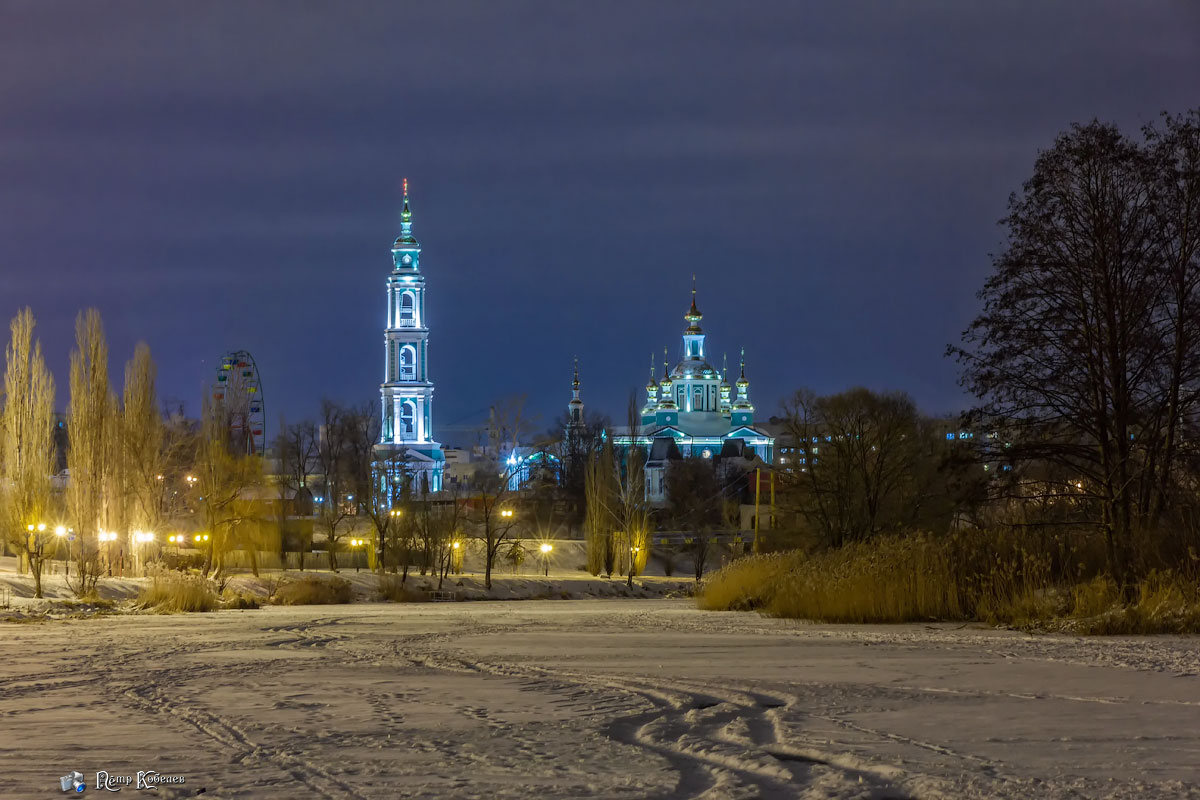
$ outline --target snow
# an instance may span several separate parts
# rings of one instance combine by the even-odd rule
[[[150,769],[187,776],[184,786],[163,786],[152,796],[236,798],[706,798],[1200,798],[1200,648],[1192,637],[1076,638],[957,626],[822,626],[745,614],[700,612],[686,600],[599,600],[279,607],[176,616],[136,615],[0,624],[0,795],[58,796],[58,776],[79,769],[92,785],[97,769],[120,775]]]

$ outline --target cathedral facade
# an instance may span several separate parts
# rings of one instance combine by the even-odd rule
[[[691,305],[684,317],[687,324],[682,336],[681,359],[672,366],[664,349],[663,377],[656,381],[653,357],[639,426],[614,431],[614,445],[618,448],[640,447],[646,454],[646,497],[655,503],[666,500],[665,477],[670,462],[682,458],[715,459],[733,457],[747,459],[758,458],[770,464],[773,456],[774,437],[754,424],[754,407],[749,398],[750,381],[746,378],[744,350],[739,361],[739,376],[731,385],[724,358],[720,371],[709,363],[705,336],[700,324],[702,316],[696,305],[696,292],[693,288]]]
[[[412,218],[405,179],[400,234],[392,245],[392,270],[386,280],[387,311],[384,335],[385,355],[384,379],[381,385],[382,426],[380,443],[375,447],[380,456],[401,458],[413,475],[418,491],[441,491],[446,460],[441,445],[434,439],[432,410],[434,387],[429,371],[429,329],[426,317],[426,281],[420,270],[421,246],[412,234]]]

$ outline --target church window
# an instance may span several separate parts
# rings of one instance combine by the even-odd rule
[[[401,295],[400,302],[400,321],[399,325],[402,327],[412,327],[415,325],[414,310],[414,296],[410,293],[406,292]]]
[[[400,380],[415,380],[415,349],[410,345],[406,345],[400,349]]]
[[[415,410],[412,401],[404,401],[401,406],[401,424],[402,432],[407,435],[412,435],[414,428]]]

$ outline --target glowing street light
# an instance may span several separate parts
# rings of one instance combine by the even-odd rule
[[[548,561],[550,552],[553,550],[553,546],[548,543],[542,543],[540,547],[544,564],[544,575],[548,578]]]
[[[65,526],[60,525],[55,528],[55,535],[61,538],[66,536],[67,530]]]
[[[502,509],[500,512],[500,516],[504,518],[512,518],[514,513],[512,509]]]
[[[352,538],[349,543],[352,548],[360,548],[365,544],[365,540],[360,538]],[[359,558],[355,555],[355,568],[356,574],[360,569]]]

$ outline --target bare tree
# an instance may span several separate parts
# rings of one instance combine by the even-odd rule
[[[984,309],[963,335],[963,347],[950,349],[963,367],[962,383],[981,400],[976,413],[1004,432],[1011,458],[1020,463],[1057,463],[1093,502],[1089,524],[1103,532],[1111,574],[1128,591],[1157,543],[1159,518],[1171,496],[1181,497],[1183,429],[1200,411],[1200,149],[1200,116],[1193,112],[1185,117],[1167,118],[1164,130],[1149,129],[1146,143],[1131,140],[1114,127],[1097,122],[1074,126],[1038,157],[1031,179],[1009,201],[1008,240],[980,294]]]
[[[347,434],[349,430],[347,412],[330,401],[325,399],[322,404],[316,452],[316,459],[323,481],[322,495],[316,505],[318,527],[325,534],[330,569],[336,572],[338,568],[337,550],[340,539],[345,533],[355,509],[347,496],[353,493],[348,467]]]
[[[390,563],[394,569],[403,558],[404,571],[401,583],[406,582],[414,527],[412,480],[407,451],[403,449],[375,449],[380,437],[380,422],[373,406],[369,404],[347,412],[344,420],[349,484],[352,488],[359,513],[369,519],[372,525],[377,567],[382,573]]]
[[[429,523],[433,528],[432,537],[438,581],[437,589],[440,591],[447,576],[451,570],[461,571],[465,543],[462,536],[462,530],[466,514],[466,505],[462,496],[464,490],[459,483],[443,490],[437,504],[429,518]]]
[[[317,434],[315,426],[310,420],[288,425],[281,421],[279,434],[276,440],[276,450],[280,465],[280,473],[278,477],[279,499],[277,513],[282,545],[289,534],[287,527],[287,511],[289,498],[295,511],[299,512],[298,499],[305,490],[310,492],[309,483],[316,464],[317,444]],[[311,545],[311,535],[307,536],[297,529],[299,556],[299,568],[303,571],[306,552]]]
[[[31,310],[25,307],[10,323],[11,337],[6,353],[3,411],[0,415],[0,522],[4,527],[6,541],[16,549],[34,578],[35,597],[43,597],[41,577],[48,542],[55,537],[46,519],[50,495],[50,476],[54,468],[53,424],[54,381],[44,363],[39,342],[33,339],[35,323]]]
[[[717,480],[715,468],[711,460],[694,458],[689,458],[671,463],[666,473],[666,491],[668,500],[667,515],[672,526],[691,535],[688,549],[692,552],[696,581],[702,580],[713,546],[712,530],[721,526],[724,519],[725,492]]]
[[[834,395],[819,397],[808,391],[799,391],[784,404],[786,429],[803,452],[804,466],[790,474],[800,513],[821,532],[827,544],[834,546],[869,537],[885,529],[894,529],[907,522],[918,499],[913,489],[921,439],[920,418],[911,399],[900,393],[876,393],[859,387]]]
[[[610,578],[615,568],[614,539],[613,535],[616,523],[614,515],[617,493],[617,486],[614,448],[610,437],[604,437],[597,453],[584,464],[586,502],[584,520],[587,564],[589,572],[595,576],[605,571]]]
[[[622,535],[622,545],[617,555],[628,565],[627,576],[627,585],[632,588],[634,576],[643,572],[649,556],[650,524],[650,509],[646,494],[646,482],[645,467],[647,455],[637,444],[632,444],[625,451],[618,467],[615,513]],[[626,418],[631,435],[635,434],[640,424],[640,416],[635,393],[629,393]]]
[[[474,527],[485,554],[485,587],[492,589],[491,577],[499,550],[518,522],[517,511],[513,508],[514,482],[519,467],[511,457],[526,432],[527,421],[523,414],[525,398],[519,397],[491,409],[487,426],[483,432],[484,462],[475,474],[473,489],[476,501],[473,510]]]

